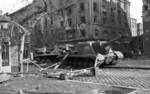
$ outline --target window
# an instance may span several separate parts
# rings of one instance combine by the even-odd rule
[[[118,8],[121,4],[121,0],[118,0],[117,4],[118,6]]]
[[[115,31],[112,31],[112,36],[115,37],[116,37],[116,35]]]
[[[70,28],[72,25],[72,20],[70,19],[68,19],[68,24]]]
[[[81,37],[86,37],[86,33],[84,29],[79,31],[81,32]]]
[[[80,20],[81,18],[81,23],[86,23],[85,16],[81,16],[81,17]]]
[[[60,26],[63,27],[64,27],[64,22],[60,22]]]
[[[51,30],[51,34],[54,35],[54,30]]]
[[[97,23],[97,16],[94,16],[94,23]]]
[[[144,11],[148,11],[148,5],[144,5],[144,7],[143,5]]]
[[[66,34],[68,35],[68,38],[73,38],[73,34],[71,33]]]
[[[119,9],[118,11],[118,15],[121,15],[121,13]]]
[[[95,36],[97,37],[99,34],[99,30],[97,29],[95,29]]]
[[[93,3],[93,9],[94,11],[98,11],[98,8],[96,7],[98,7],[97,4],[98,3]]]
[[[53,18],[51,16],[51,25],[53,25]]]
[[[59,39],[63,39],[63,34],[60,34]]]
[[[107,37],[108,33],[107,35],[108,32],[106,30],[102,33],[104,33],[104,37]]]
[[[47,19],[45,17],[45,23],[44,27],[47,28]]]
[[[124,8],[126,11],[127,6],[126,2],[125,4],[124,2]]]
[[[71,14],[72,13],[72,9],[70,7],[68,10],[68,14]]]
[[[80,3],[80,9],[82,12],[85,8],[84,7],[84,3]]]
[[[118,26],[121,27],[121,21],[118,21]]]
[[[106,18],[103,18],[103,24],[106,24],[107,20]]]
[[[114,19],[112,19],[111,22],[112,25],[116,24],[115,23]]]
[[[127,23],[124,23],[126,29],[128,27]]]

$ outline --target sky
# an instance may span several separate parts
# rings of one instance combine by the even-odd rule
[[[27,3],[21,1],[23,0],[0,0],[0,8],[3,12],[4,13],[9,12],[7,13],[11,13],[26,5]],[[132,14],[130,14],[132,18],[136,18],[137,20],[137,22],[142,22],[142,17],[141,19],[142,13],[142,3],[143,5],[142,0],[130,0],[131,4],[130,9],[130,13]],[[30,3],[32,0],[29,0]]]

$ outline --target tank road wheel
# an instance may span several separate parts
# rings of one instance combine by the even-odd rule
[[[66,73],[64,74],[60,74],[60,75],[59,79],[62,80],[68,80],[68,77]]]

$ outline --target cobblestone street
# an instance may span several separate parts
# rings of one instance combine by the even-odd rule
[[[102,69],[99,71],[99,75],[96,79],[96,77],[86,76],[82,76],[74,77],[73,80],[85,82],[92,82],[102,84],[109,85],[113,85],[131,87],[143,89],[150,89],[150,70],[146,70],[132,69]]]

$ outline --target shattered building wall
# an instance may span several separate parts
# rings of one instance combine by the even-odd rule
[[[144,50],[145,54],[150,54],[150,0],[143,0],[143,28],[144,36],[143,40],[144,46]]]

